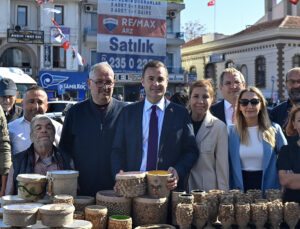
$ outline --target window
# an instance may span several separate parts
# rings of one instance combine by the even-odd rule
[[[173,33],[173,22],[172,18],[168,17],[167,16],[166,21],[167,33]]]
[[[27,10],[27,6],[18,6],[17,11],[17,24],[23,26],[27,26],[27,14],[28,14]]]
[[[168,69],[169,73],[176,73],[174,72],[173,63],[173,53],[167,53],[166,58],[166,65]]]
[[[298,54],[294,56],[292,62],[293,68],[298,67],[300,67],[300,55]]]
[[[234,68],[235,66],[234,62],[231,60],[230,60],[226,62],[225,67],[226,68]]]
[[[54,46],[53,49],[53,68],[65,68],[66,66],[66,52],[63,47],[58,46]]]
[[[90,62],[92,66],[98,62],[97,59],[97,53],[94,49],[92,52],[91,50],[91,61]]]
[[[194,66],[190,67],[189,73],[192,74],[196,74],[197,72],[196,68],[197,67]]]
[[[211,64],[207,64],[205,68],[205,79],[213,79],[215,76],[215,67],[213,63],[209,63]]]
[[[266,86],[266,64],[265,57],[257,57],[255,61],[255,83],[256,87],[261,88],[265,88]]]
[[[98,26],[97,17],[97,13],[91,13],[91,31],[93,31],[97,32],[97,24]]]
[[[54,9],[55,7],[55,9],[60,11],[62,13],[55,13],[54,16],[55,21],[60,25],[64,25],[64,6],[56,5],[55,5]]]

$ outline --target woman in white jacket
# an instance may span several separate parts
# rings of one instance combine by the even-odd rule
[[[211,83],[207,80],[199,80],[190,85],[189,96],[189,105],[191,113],[191,117],[194,129],[197,144],[199,151],[199,156],[198,160],[192,169],[188,180],[189,190],[199,189],[207,191],[214,189],[220,189],[226,191],[229,189],[229,178],[228,155],[228,135],[226,125],[217,118],[212,115],[209,110],[213,100],[213,96],[214,92]]]

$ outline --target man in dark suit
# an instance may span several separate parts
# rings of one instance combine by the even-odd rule
[[[275,107],[274,107],[270,113],[270,117],[272,121],[278,123],[281,127],[287,139],[288,143],[291,143],[296,141],[299,139],[298,136],[287,136],[286,133],[286,127],[288,122],[289,114],[291,110],[294,105],[299,105],[300,103],[300,68],[296,67],[289,70],[286,75],[286,87],[288,94],[288,100],[281,103]]]
[[[171,191],[177,187],[184,188],[184,183],[192,167],[197,160],[198,156],[198,151],[194,136],[192,124],[187,110],[181,106],[169,101],[164,97],[168,83],[168,73],[164,64],[159,61],[150,61],[144,68],[141,81],[146,93],[146,97],[144,101],[131,104],[123,108],[117,123],[117,129],[114,140],[111,159],[113,176],[121,170],[128,171],[167,170],[173,175],[168,181],[168,187]]]
[[[223,121],[226,125],[230,125],[233,124],[234,118],[234,113],[236,101],[238,95],[241,90],[245,88],[245,82],[244,77],[241,72],[237,70],[234,68],[225,68],[220,77],[219,88],[224,98],[223,100],[211,106],[210,110],[213,115]]]

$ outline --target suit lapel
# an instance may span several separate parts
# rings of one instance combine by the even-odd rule
[[[134,139],[138,139],[136,147],[137,157],[136,156],[137,164],[137,165],[141,165],[142,161],[143,147],[142,148],[143,140],[143,133],[142,129],[143,117],[144,101],[137,103],[137,112],[135,112],[135,119],[137,124],[137,128],[132,130],[132,134],[136,136],[135,137]]]
[[[197,140],[197,142],[200,142],[205,138],[208,133],[209,135],[209,133],[211,129],[212,124],[213,126],[212,116],[208,110],[207,113],[199,130],[196,136]]]
[[[172,122],[173,120],[172,116],[174,115],[174,109],[172,104],[166,98],[166,103],[165,101],[166,106],[164,115],[162,127],[159,144],[159,151],[158,153],[159,157],[162,151],[163,145],[167,136],[167,135],[169,131],[172,126]]]
[[[222,103],[221,109],[222,108],[221,110],[220,108],[220,114],[221,120],[225,123],[226,123],[225,110],[225,102],[223,99],[221,103]]]
[[[264,172],[267,168],[269,164],[271,157],[272,153],[272,149],[271,145],[262,139],[263,145],[263,175],[264,177]]]

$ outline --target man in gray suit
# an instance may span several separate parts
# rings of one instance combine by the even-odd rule
[[[189,114],[185,108],[169,101],[164,97],[168,83],[168,72],[164,64],[159,61],[150,61],[144,68],[141,82],[145,89],[146,95],[146,100],[131,104],[123,108],[117,123],[117,129],[114,140],[111,159],[113,176],[121,170],[128,171],[167,170],[173,175],[168,181],[167,187],[172,190],[178,187],[185,188],[185,182],[190,170],[198,158],[198,151]]]

